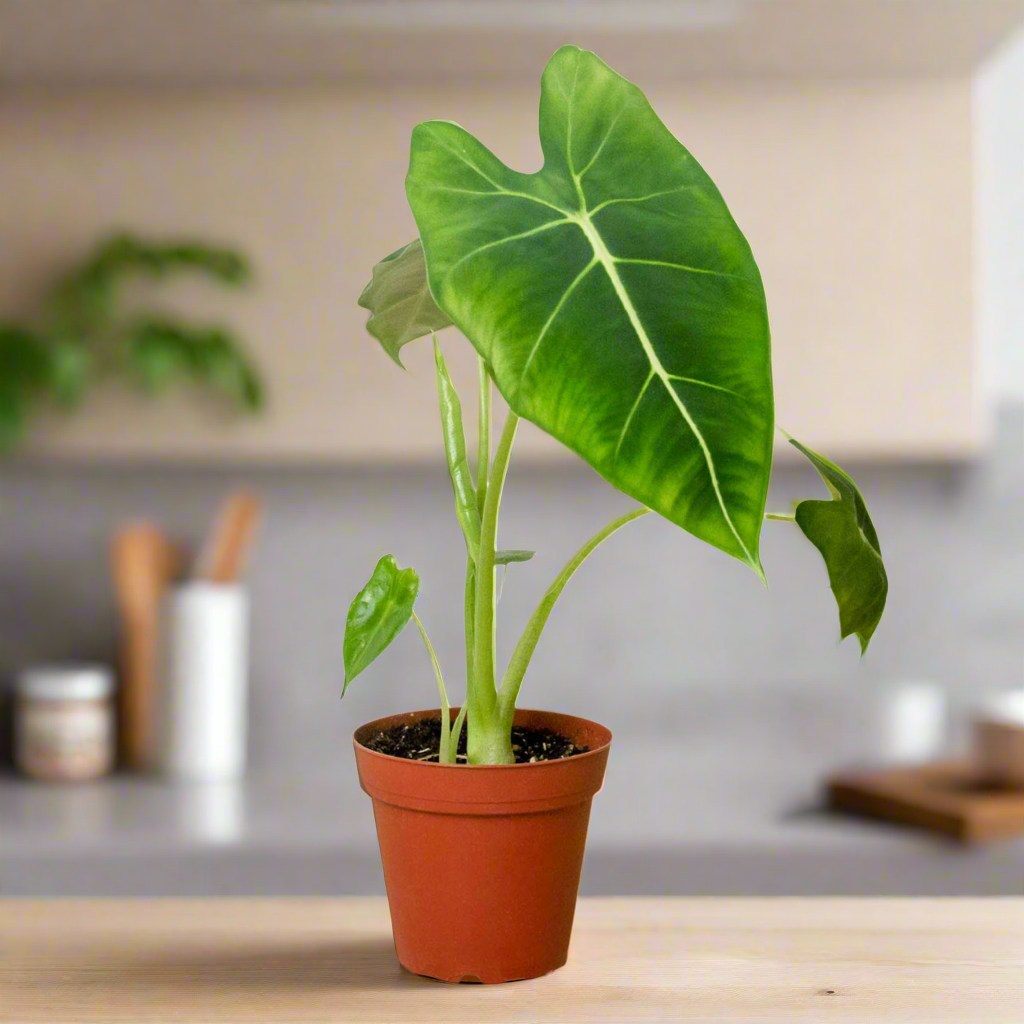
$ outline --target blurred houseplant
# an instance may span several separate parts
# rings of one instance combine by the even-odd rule
[[[223,327],[196,325],[162,312],[144,312],[126,308],[124,293],[130,278],[140,277],[158,282],[178,273],[192,273],[231,288],[243,286],[252,278],[249,264],[238,251],[194,241],[156,241],[120,233],[101,241],[83,261],[58,277],[47,291],[36,315],[28,322],[0,322],[0,447],[10,447],[23,436],[32,409],[47,402],[67,411],[78,407],[91,384],[108,377],[125,379],[153,394],[178,381],[188,380],[222,393],[233,405],[247,412],[258,412],[264,405],[264,389],[257,369],[234,334]]]
[[[793,440],[822,476],[832,500],[803,500],[792,513],[765,514],[775,426],[767,306],[758,266],[716,187],[691,155],[665,128],[640,91],[588,52],[565,46],[550,60],[542,80],[539,126],[545,165],[533,175],[510,170],[463,128],[436,120],[414,128],[406,189],[421,236],[378,264],[359,302],[372,312],[367,327],[396,362],[405,343],[455,324],[478,353],[480,384],[479,452],[474,476],[468,463],[460,404],[435,337],[436,368],[447,460],[466,549],[466,699],[454,722],[437,660],[414,606],[420,579],[387,554],[350,608],[344,645],[345,687],[414,619],[428,648],[442,697],[436,765],[415,750],[404,759],[379,752],[421,726],[422,713],[371,722],[355,733],[361,784],[373,798],[399,959],[413,971],[453,981],[466,976],[493,982],[537,975],[565,963],[591,798],[601,783],[611,735],[599,725],[566,716],[515,710],[519,690],[542,629],[564,586],[589,554],[615,530],[652,510],[763,575],[758,551],[763,519],[792,520],[822,554],[839,609],[841,636],[856,634],[864,651],[884,610],[887,582],[877,537],[854,481],[835,465]],[[643,503],[592,537],[564,567],[532,615],[500,681],[495,671],[495,566],[528,559],[531,552],[498,552],[495,541],[501,495],[519,417],[529,419],[578,454],[615,487]],[[589,750],[562,759],[517,765],[510,734],[515,726],[545,727]],[[510,406],[501,438],[490,457],[491,383]],[[454,762],[464,718],[468,767]]]

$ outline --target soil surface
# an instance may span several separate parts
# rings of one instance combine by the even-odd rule
[[[364,745],[373,751],[406,759],[437,762],[440,739],[441,718],[437,717],[398,725],[373,733]],[[512,748],[518,764],[560,759],[587,752],[589,747],[578,746],[566,738],[549,730],[513,726],[511,733]],[[456,757],[458,763],[466,764],[466,729],[463,725]]]

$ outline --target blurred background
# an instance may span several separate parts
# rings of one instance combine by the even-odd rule
[[[866,659],[839,635],[821,560],[789,523],[766,523],[762,553],[770,585],[667,523],[645,519],[600,548],[564,593],[538,649],[519,703],[594,717],[616,734],[606,786],[594,804],[584,893],[1024,893],[1024,838],[975,846],[826,810],[827,780],[849,769],[907,770],[971,753],[971,723],[985,701],[1024,682],[1024,0],[393,0],[0,0],[0,515],[0,672],[4,706],[0,786],[0,893],[7,895],[317,894],[383,892],[369,800],[358,790],[349,737],[356,726],[381,715],[438,703],[420,638],[408,630],[341,701],[343,624],[349,603],[383,553],[421,571],[420,612],[460,699],[463,547],[443,463],[430,345],[409,345],[403,374],[366,333],[356,300],[375,262],[417,234],[402,191],[411,128],[427,117],[458,120],[516,169],[539,167],[536,115],[540,70],[563,42],[589,47],[646,91],[658,113],[716,181],[760,261],[772,318],[778,422],[854,474],[873,514],[890,575],[889,605]],[[500,546],[536,549],[532,562],[510,566],[499,609],[499,654],[506,657],[539,596],[577,546],[631,503],[555,443],[523,424],[503,504]],[[131,747],[202,704],[241,746],[204,772]],[[769,508],[823,492],[816,474],[779,451]],[[476,364],[467,343],[450,330],[441,339],[469,412]],[[183,637],[175,668],[151,654],[171,620]],[[188,636],[223,667],[197,688]],[[104,775],[113,747],[111,708],[121,711],[121,769]],[[1024,831],[1024,797],[1002,794],[1002,812]],[[200,608],[212,580],[233,594],[226,608]],[[158,607],[175,578],[207,580],[178,590],[167,611]],[[992,794],[966,770],[959,798]]]

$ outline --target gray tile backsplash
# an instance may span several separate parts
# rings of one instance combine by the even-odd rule
[[[876,686],[893,677],[925,677],[962,694],[1021,682],[1024,664],[1024,407],[1002,410],[993,451],[972,465],[873,464],[853,466],[878,528],[890,575],[889,607],[866,659],[860,660],[854,640],[838,647],[836,615],[820,558],[789,523],[766,523],[762,553],[771,588],[766,590],[747,569],[652,516],[630,525],[597,552],[568,587],[547,627],[520,701],[602,719],[619,733],[656,734],[686,715],[688,689],[735,686],[738,698],[751,685],[798,687]],[[108,540],[118,522],[138,515],[158,518],[182,541],[196,543],[227,486],[244,481],[265,495],[268,515],[249,577],[253,593],[251,755],[255,770],[334,764],[347,753],[353,727],[381,713],[436,705],[436,688],[418,635],[409,630],[340,702],[343,623],[348,603],[381,554],[389,551],[422,573],[420,611],[442,660],[454,699],[460,694],[463,549],[442,464],[412,468],[211,468],[36,465],[14,461],[0,472],[0,670],[7,680],[20,665],[41,660],[113,657],[116,619],[108,569]],[[499,610],[499,654],[507,655],[536,600],[561,565],[585,538],[631,504],[583,466],[541,468],[512,465],[499,538],[503,546],[537,549],[533,562],[510,566]],[[811,469],[787,465],[776,472],[769,507],[785,509],[793,499],[822,493]]]

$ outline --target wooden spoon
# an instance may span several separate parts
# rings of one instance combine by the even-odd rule
[[[165,535],[153,523],[141,522],[122,527],[114,536],[111,552],[114,582],[121,618],[122,655],[120,701],[121,751],[125,766],[133,770],[149,770],[154,766],[156,739],[156,712],[160,605],[163,595],[179,568],[178,554]]]
[[[229,495],[222,504],[210,533],[203,545],[196,567],[195,575],[199,578],[218,583],[233,583],[239,580],[244,570],[261,514],[261,501],[247,491],[238,491]]]

